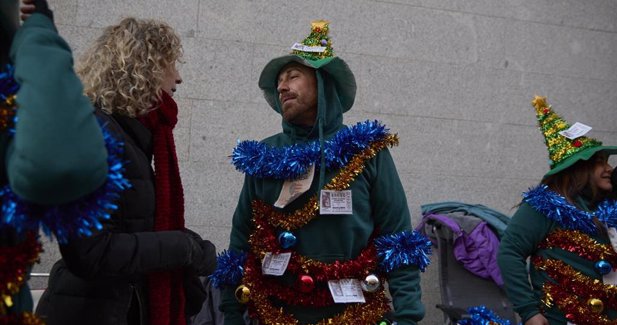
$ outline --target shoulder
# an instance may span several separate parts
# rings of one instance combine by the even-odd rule
[[[279,133],[265,138],[260,141],[260,142],[274,147],[278,147],[288,145],[293,143],[289,143],[289,137],[287,136],[283,133]]]
[[[124,138],[124,131],[120,124],[116,120],[112,115],[108,114],[97,108],[95,111],[95,115],[100,126],[104,129],[112,133],[113,136]]]
[[[528,203],[523,202],[518,208],[512,217],[509,223],[509,226],[519,225],[524,226],[527,228],[531,226],[542,227],[549,227],[554,223],[545,216],[545,215],[538,211]]]

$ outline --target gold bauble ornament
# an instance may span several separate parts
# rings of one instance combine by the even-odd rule
[[[602,301],[600,299],[594,298],[592,298],[587,301],[587,302],[593,313],[599,314],[600,313],[604,310],[604,306]]]
[[[245,304],[249,302],[250,298],[250,289],[244,285],[239,285],[235,291],[235,296],[238,301],[243,304]]]

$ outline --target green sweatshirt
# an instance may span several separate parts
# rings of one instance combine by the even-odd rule
[[[93,107],[84,95],[82,85],[73,70],[73,59],[69,46],[58,34],[52,21],[42,14],[33,14],[16,33],[9,55],[15,67],[15,79],[21,85],[17,95],[17,122],[14,135],[9,135],[6,129],[0,136],[0,152],[3,156],[0,168],[0,181],[2,186],[8,184],[19,197],[30,202],[43,205],[54,205],[74,201],[100,187],[105,181],[107,174],[107,154],[101,130],[93,114]],[[13,298],[14,305],[9,312],[32,311],[32,300],[26,283]],[[7,232],[0,240],[0,245],[7,246],[16,244],[14,234]]]
[[[356,258],[362,249],[368,246],[371,234],[377,229],[378,235],[396,233],[411,229],[410,216],[404,191],[389,151],[385,149],[378,153],[376,157],[368,161],[364,170],[351,184],[353,211],[352,215],[320,215],[305,226],[293,231],[298,239],[294,249],[301,255],[324,262],[344,261]],[[229,249],[236,251],[249,252],[248,238],[252,231],[251,210],[251,202],[258,199],[272,205],[277,200],[283,184],[282,180],[246,176],[237,207],[234,214]],[[415,324],[424,317],[424,307],[421,302],[420,278],[418,267],[408,266],[394,271],[388,274],[387,278],[394,305],[394,316],[400,325]],[[303,143],[317,139],[317,128],[309,130],[294,126],[283,121],[283,132],[262,141],[276,147]],[[345,304],[336,304],[326,308],[304,308],[285,306],[285,311],[292,314],[303,324],[314,323],[337,314],[345,308]],[[245,308],[235,298],[233,293],[235,288],[225,288],[221,308],[225,312],[225,325],[243,325],[242,314]],[[337,102],[329,99],[324,128],[324,140],[330,139],[342,126],[342,113]],[[313,181],[309,190],[283,209],[283,213],[289,213],[303,206],[319,189],[319,170],[315,170]],[[281,282],[291,285],[296,278],[287,274],[280,277]],[[329,182],[340,170],[326,171],[325,183]]]
[[[42,14],[33,14],[17,32],[11,48],[10,57],[15,67],[15,78],[21,87],[17,95],[18,110],[17,114],[18,120],[13,138],[8,141],[4,160],[8,181],[13,191],[23,199],[40,204],[60,204],[73,201],[98,188],[104,183],[107,175],[107,155],[101,130],[93,113],[93,107],[88,98],[83,95],[83,88],[73,69],[73,58],[69,46],[58,34],[52,21]]]
[[[601,275],[595,271],[593,262],[574,254],[557,248],[551,249],[537,249],[538,245],[553,231],[559,228],[559,224],[539,213],[527,203],[523,203],[512,218],[501,241],[498,257],[498,261],[507,294],[514,307],[515,311],[521,316],[523,323],[536,314],[540,313],[541,309],[545,309],[544,316],[549,320],[550,324],[566,324],[566,319],[563,313],[555,307],[551,308],[544,307],[541,301],[542,295],[542,285],[549,279],[545,272],[536,270],[533,266],[529,266],[529,276],[531,283],[531,288],[527,277],[528,271],[526,261],[527,257],[534,256],[540,256],[546,259],[552,259],[561,260],[589,278],[602,280]],[[608,237],[599,231],[599,235],[589,236],[601,243],[609,243]],[[608,311],[608,316],[615,319],[615,311]]]

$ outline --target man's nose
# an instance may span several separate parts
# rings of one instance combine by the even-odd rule
[[[288,82],[282,81],[278,83],[277,88],[277,90],[280,94],[281,93],[285,92],[289,90],[287,83]]]

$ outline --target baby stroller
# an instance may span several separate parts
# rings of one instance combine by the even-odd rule
[[[417,229],[426,234],[433,242],[437,251],[439,270],[439,282],[441,294],[441,303],[436,306],[444,313],[444,325],[454,324],[471,316],[467,314],[468,307],[483,306],[491,310],[498,316],[504,320],[509,320],[511,324],[518,324],[518,319],[502,288],[503,283],[496,261],[496,255],[500,238],[510,218],[498,212],[481,205],[472,205],[456,202],[442,202],[422,206],[423,219]]]

